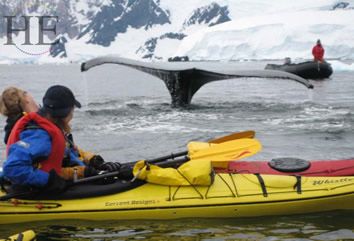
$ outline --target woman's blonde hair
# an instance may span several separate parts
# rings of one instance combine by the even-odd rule
[[[20,116],[22,114],[23,110],[21,106],[21,102],[24,91],[15,87],[7,87],[9,88],[5,89],[0,97],[0,111],[3,115],[8,117],[11,118],[16,118]]]
[[[49,120],[51,122],[57,125],[64,133],[64,134],[68,134],[71,133],[71,127],[68,122],[65,121],[65,118],[67,117],[61,118],[52,117],[49,113],[46,113],[45,116],[45,118]]]
[[[57,122],[55,123],[63,130],[64,134],[68,134],[71,133],[71,126],[67,123],[64,121],[63,122],[63,118],[59,118]]]

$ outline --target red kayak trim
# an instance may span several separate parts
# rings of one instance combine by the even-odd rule
[[[242,174],[251,173],[269,174],[278,175],[292,175],[315,176],[350,176],[354,175],[354,159],[342,160],[315,161],[306,161],[301,159],[291,158],[280,158],[278,159],[273,159],[271,162],[267,161],[235,161],[229,162],[228,168],[223,169],[219,168],[215,169],[216,172],[223,173],[244,173]],[[299,160],[304,161],[301,164],[307,163],[307,166],[300,167],[296,165],[289,166],[285,166],[285,169],[283,170],[281,165],[281,161],[285,159],[285,164],[290,164],[286,162],[292,161],[291,159],[298,161]],[[276,165],[270,165],[275,163],[273,161],[280,161],[279,169]],[[299,168],[306,169],[299,171]]]

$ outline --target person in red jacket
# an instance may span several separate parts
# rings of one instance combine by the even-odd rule
[[[319,40],[318,38],[317,43],[314,47],[313,46],[312,53],[314,57],[314,61],[320,61],[324,62],[325,61],[323,57],[324,56],[324,52],[325,52],[323,47],[322,47],[320,39]]]

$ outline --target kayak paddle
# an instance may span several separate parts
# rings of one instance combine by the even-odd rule
[[[235,133],[215,139],[208,141],[208,143],[218,144],[221,143],[228,141],[247,138],[252,138],[255,136],[255,132],[252,130],[249,131],[239,132]],[[177,157],[188,155],[188,151],[181,151],[183,152],[173,153],[172,153],[168,155],[152,159],[146,160],[150,163],[156,163],[168,160],[169,159],[173,159]],[[135,165],[136,162],[129,162],[127,163],[123,163],[123,165]]]
[[[194,153],[189,156],[187,155],[183,157],[169,161],[157,164],[155,165],[162,167],[166,167],[181,164],[188,161],[196,161],[211,160],[213,167],[223,167],[228,164],[229,161],[231,161],[247,157],[255,154],[261,150],[261,146],[260,142],[254,139],[240,139],[226,142],[211,146]],[[77,180],[73,183],[77,184],[84,183],[110,177],[116,176],[126,178],[132,178],[133,176],[132,172],[134,165],[129,165],[123,164],[121,170],[119,171],[107,173],[91,177],[89,177]],[[145,160],[149,164],[154,164],[160,162],[162,160]],[[128,164],[136,163],[138,162],[132,162]]]
[[[195,160],[203,158],[213,160],[213,165],[220,166],[224,166],[230,161],[242,158],[244,158],[257,153],[261,148],[261,144],[257,140],[251,139],[242,139],[245,138],[254,138],[255,132],[251,130],[232,134],[209,141],[209,143],[221,143],[197,151],[189,156],[188,155],[188,151],[181,152],[148,160],[145,161],[152,164],[164,161],[164,162],[157,165],[161,167],[167,167],[181,164],[190,160]],[[132,177],[132,172],[134,165],[138,162],[123,163],[120,171],[112,172],[85,178],[74,181],[74,184],[86,183],[88,182],[116,176]],[[23,193],[8,194],[0,197],[0,201],[7,200],[13,198],[20,198],[33,192],[30,191]],[[231,140],[237,141],[238,139],[242,142],[232,142]],[[177,159],[173,158],[177,157],[184,156],[184,157]],[[170,161],[165,161],[172,158],[174,159]],[[214,164],[218,162],[220,164]],[[209,148],[214,148],[210,150]]]

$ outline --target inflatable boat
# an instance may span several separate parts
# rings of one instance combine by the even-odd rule
[[[354,176],[354,159],[340,160],[316,161],[309,161],[297,158],[277,158],[270,161],[233,161],[228,163],[228,168],[221,168],[215,169],[216,172],[223,173],[244,173],[242,174],[251,173],[257,173],[277,175],[291,175],[314,176]]]
[[[332,68],[330,64],[326,62],[314,61],[310,61],[306,62],[293,64],[291,63],[281,65],[271,64],[267,64],[265,68],[265,69],[272,70],[276,70],[288,72],[299,76],[305,79],[322,79],[329,78],[333,72]]]
[[[339,210],[354,210],[354,177],[311,177],[255,174],[243,174],[215,173],[213,184],[206,186],[170,186],[149,183],[139,180],[133,182],[120,180],[114,183],[105,185],[91,184],[87,183],[73,186],[63,194],[48,195],[36,193],[25,197],[0,201],[0,224],[55,220],[79,219],[84,220],[128,220],[157,219],[204,218],[234,218],[279,215],[301,214]]]

